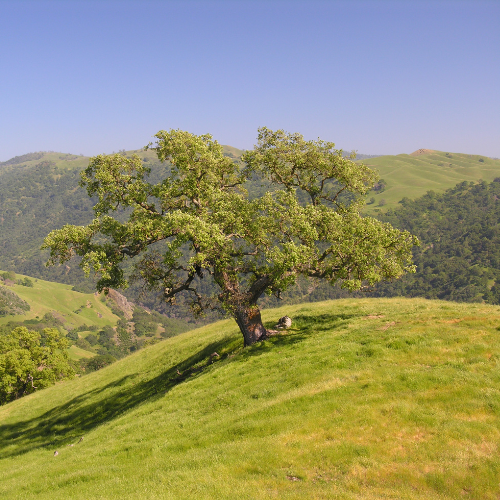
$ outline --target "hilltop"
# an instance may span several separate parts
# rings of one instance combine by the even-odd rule
[[[374,198],[374,202],[366,207],[366,213],[372,215],[391,207],[397,206],[398,202],[404,198],[416,199],[431,190],[441,192],[453,187],[457,184],[464,181],[491,181],[500,176],[500,160],[478,155],[437,151],[425,149],[420,149],[411,154],[387,155],[362,160],[364,164],[378,171],[383,182],[379,185],[379,189],[370,192],[366,198]]]
[[[271,327],[284,313],[293,318],[292,329],[244,350],[236,324],[228,320],[205,326],[149,347],[91,375],[63,383],[0,407],[0,497],[7,498],[67,499],[110,498],[191,499],[338,498],[451,499],[462,498],[487,500],[498,497],[500,426],[500,397],[498,325],[500,307],[481,304],[460,304],[419,299],[353,299],[294,306],[264,311],[264,322]]]

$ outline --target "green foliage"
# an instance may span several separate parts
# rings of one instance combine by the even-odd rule
[[[100,355],[87,359],[81,359],[80,363],[82,370],[86,373],[91,373],[98,370],[103,368],[111,364],[116,361],[116,358],[109,354],[103,354],[105,355]]]
[[[294,284],[299,274],[324,279],[333,284],[340,281],[343,287],[352,290],[386,279],[396,278],[411,270],[411,248],[417,241],[407,232],[401,232],[374,219],[361,217],[362,197],[377,179],[374,172],[344,156],[332,143],[321,141],[305,141],[301,135],[261,128],[258,146],[242,156],[245,167],[224,155],[222,147],[208,135],[197,136],[179,130],[159,131],[153,148],[160,160],[171,162],[170,172],[156,183],[147,182],[150,170],[137,155],[126,157],[120,154],[94,156],[82,176],[82,185],[86,186],[88,195],[99,199],[94,207],[94,219],[89,225],[68,225],[47,235],[43,247],[51,251],[50,264],[67,262],[75,253],[82,259],[81,266],[87,273],[94,272],[99,276],[97,290],[128,286],[130,278],[123,265],[126,259],[137,257],[133,278],[141,278],[148,288],[162,290],[166,301],[174,304],[180,294],[185,294],[196,313],[208,308],[220,307],[236,318],[248,345],[265,336],[256,304],[263,293],[278,295]],[[242,185],[256,174],[275,188],[258,197],[250,198]],[[126,346],[131,340],[123,328],[117,330],[121,343]],[[248,330],[251,320],[256,329],[253,333]],[[204,282],[212,280],[207,289]]]
[[[76,344],[79,348],[92,352],[96,352],[94,351],[93,350],[93,345],[89,342],[87,338],[82,337],[77,339]],[[89,336],[90,339],[93,336]]]
[[[68,339],[73,341],[76,342],[79,338],[78,332],[75,330],[70,330],[66,336]]]
[[[500,304],[500,228],[498,224],[500,217],[500,181],[490,183],[482,182],[476,184],[464,182],[442,194],[431,192],[416,200],[403,199],[399,209],[389,211],[380,218],[399,228],[408,230],[417,235],[422,243],[421,247],[414,249],[414,261],[417,267],[416,274],[406,276],[398,282],[378,285],[376,295],[380,295],[436,298],[464,302],[480,302],[484,301],[494,304]]]
[[[0,405],[53,384],[57,381],[74,376],[74,372],[68,363],[67,349],[68,345],[66,339],[60,335],[59,331],[53,328],[46,328],[41,333],[24,327],[18,327],[8,334],[0,335]]]
[[[382,193],[386,189],[387,185],[386,181],[383,179],[379,179],[374,185],[372,189],[374,191],[378,193]]]
[[[84,324],[72,330],[75,332],[92,331],[97,331],[98,329],[97,325],[90,325]]]
[[[152,315],[147,313],[144,309],[135,308],[134,311],[132,320],[134,323],[134,331],[135,335],[140,337],[145,335],[148,336],[154,336],[156,333],[158,327],[158,323]]]
[[[23,279],[18,280],[17,284],[28,287],[33,288],[34,285],[32,280],[30,278],[26,277]]]

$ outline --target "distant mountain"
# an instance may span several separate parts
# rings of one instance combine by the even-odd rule
[[[78,187],[81,171],[88,165],[89,157],[52,152],[37,152],[15,157],[0,164],[0,269],[76,286],[76,290],[90,292],[94,289],[93,280],[84,276],[76,261],[71,261],[65,266],[46,268],[45,263],[49,254],[39,251],[44,238],[51,230],[59,228],[65,224],[84,225],[91,222],[93,201],[88,198],[85,190]],[[463,181],[493,180],[500,176],[500,161],[481,156],[425,150],[421,149],[410,155],[382,156],[358,154],[357,159],[378,170],[382,180],[366,197],[374,200],[366,206],[366,214],[380,216],[404,198],[414,199],[431,190],[442,192]],[[331,287],[312,287],[304,281],[288,294],[292,302],[326,299],[345,295],[344,291],[332,291]],[[158,179],[167,174],[169,166],[159,162],[154,151],[121,151],[128,156],[135,153],[152,168],[152,180]],[[140,297],[140,287],[134,287],[125,292],[133,301],[143,303],[149,308],[167,312],[161,299],[153,296]],[[168,310],[169,314],[179,318],[189,318],[189,312],[180,300],[178,307]],[[237,159],[243,151],[224,145],[225,155]],[[255,195],[267,188],[257,183],[249,187]],[[265,298],[266,305],[275,305],[272,298]]]
[[[363,160],[364,164],[379,171],[382,182],[367,197],[369,201],[372,197],[374,202],[366,206],[366,213],[373,214],[396,206],[401,199],[405,197],[415,199],[423,195],[428,191],[443,192],[448,189],[463,181],[493,181],[496,177],[500,177],[500,160],[495,160],[485,156],[420,149],[411,154],[389,155],[370,158]]]

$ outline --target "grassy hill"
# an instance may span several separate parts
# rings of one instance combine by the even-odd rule
[[[381,192],[369,192],[368,199],[374,197],[376,202],[366,207],[366,213],[373,214],[394,206],[404,197],[414,199],[423,195],[428,191],[432,190],[440,192],[452,187],[463,181],[476,181],[480,180],[491,181],[500,176],[500,160],[492,159],[482,156],[426,150],[419,150],[409,155],[403,154],[392,156],[383,156],[362,160],[364,164],[379,171],[381,178],[386,182],[386,188]],[[381,208],[379,204],[381,200],[385,200],[385,205]]]
[[[0,330],[10,331],[17,326],[23,325],[30,329],[39,329],[56,326],[72,340],[69,352],[70,359],[90,358],[99,354],[111,354],[115,357],[122,357],[137,349],[192,328],[190,324],[181,320],[169,319],[153,311],[148,311],[127,301],[125,297],[113,289],[108,295],[93,293],[83,293],[72,290],[72,286],[33,278],[17,274],[15,280],[22,283],[26,277],[31,281],[32,287],[15,284],[9,279],[9,287],[0,279],[0,291],[7,291],[28,304],[29,310],[20,310],[19,314],[12,313],[0,316]],[[92,343],[81,342],[82,338]]]
[[[52,313],[65,325],[66,329],[76,328],[85,324],[101,328],[108,325],[114,326],[119,319],[104,302],[100,300],[100,296],[92,293],[88,294],[72,291],[72,286],[33,278],[33,288],[15,284],[6,288],[11,290],[30,305],[30,310],[21,315],[0,317],[0,325],[13,321],[23,321],[33,319],[42,318],[47,312]],[[18,279],[26,278],[24,275],[17,275]]]
[[[290,330],[245,350],[234,321],[223,321],[177,336],[145,349],[89,376],[60,384],[0,408],[0,496],[7,499],[30,498],[44,499],[133,498],[164,499],[261,499],[274,498],[333,499],[498,499],[500,468],[500,380],[499,307],[412,299],[353,299],[286,307],[263,312],[264,321],[271,327],[281,315],[288,314],[295,320]]]

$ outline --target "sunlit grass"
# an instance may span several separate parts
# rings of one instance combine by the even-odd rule
[[[481,156],[458,153],[449,153],[438,151],[432,153],[415,156],[405,154],[384,156],[363,160],[363,163],[379,171],[380,177],[386,181],[387,187],[383,192],[377,193],[372,191],[367,195],[368,199],[375,198],[375,203],[367,205],[364,209],[366,213],[372,215],[378,211],[397,207],[400,200],[404,197],[415,199],[425,194],[429,191],[443,192],[461,182],[484,180],[490,182],[500,175],[500,160],[495,160]],[[379,206],[381,200],[385,200],[385,205]]]
[[[0,498],[162,498],[180,499],[203,498],[251,499],[262,498],[395,498],[455,498],[496,499],[499,493],[500,393],[499,307],[400,299],[368,299],[325,302],[264,311],[264,320],[269,327],[286,313],[294,319],[291,330],[245,350],[234,322],[226,320],[168,339],[90,375],[61,384],[0,408]]]
[[[0,324],[4,324],[10,321],[23,321],[31,319],[41,318],[48,312],[56,312],[59,319],[69,327],[76,327],[86,324],[102,327],[106,325],[115,325],[119,318],[101,301],[99,296],[92,293],[81,293],[72,290],[70,285],[46,281],[39,279],[30,278],[33,283],[33,287],[28,287],[16,284],[8,287],[30,305],[30,310],[23,315],[7,316],[0,318]],[[25,276],[18,274],[17,279],[25,278]]]

